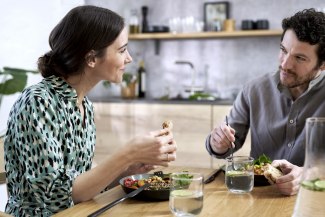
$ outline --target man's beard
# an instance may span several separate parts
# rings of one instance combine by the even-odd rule
[[[284,71],[279,65],[280,77],[280,83],[284,86],[288,88],[295,88],[300,86],[307,85],[314,79],[318,72],[318,69],[316,68],[312,69],[312,71],[309,71],[306,75],[299,77],[297,75],[294,71],[290,70],[288,70]],[[281,75],[282,71],[288,74],[289,74],[290,78],[289,79],[282,76],[284,76],[285,75]]]

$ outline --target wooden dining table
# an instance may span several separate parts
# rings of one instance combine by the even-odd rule
[[[224,181],[225,178],[224,173],[220,172],[215,180],[210,183],[204,185],[204,199],[203,208],[200,217],[248,217],[275,217],[288,217],[292,215],[295,202],[297,196],[284,196],[277,190],[275,186],[255,186],[250,193],[240,194],[235,194],[228,191]],[[122,202],[104,212],[101,216],[126,217],[171,217],[173,216],[169,208],[169,201],[144,201],[132,198]],[[101,194],[89,201],[78,204],[55,215],[55,217],[79,217],[86,216],[90,214],[111,202],[125,195],[125,193],[120,186],[116,186],[108,191]],[[200,172],[206,177],[213,172],[214,169],[202,168],[172,167],[160,169],[165,173],[185,171],[196,172]]]

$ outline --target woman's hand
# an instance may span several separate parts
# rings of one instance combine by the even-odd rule
[[[127,169],[126,173],[125,171],[125,176],[129,175],[138,174],[148,173],[150,171],[157,168],[153,165],[149,165],[141,163],[137,163],[132,165]]]
[[[303,170],[303,168],[290,163],[286,160],[275,160],[272,162],[272,166],[280,168],[284,175],[276,179],[276,185],[280,192],[285,195],[293,195],[297,194],[300,186],[300,181]]]
[[[168,129],[159,130],[155,131],[149,133],[149,135],[143,136],[139,136],[135,138],[128,143],[125,148],[129,148],[131,154],[129,159],[138,163],[142,163],[148,165],[153,165],[168,166],[170,161],[176,160],[176,151],[177,147],[172,132]]]
[[[234,147],[235,137],[235,130],[229,126],[226,125],[226,123],[223,123],[219,126],[215,127],[211,133],[210,142],[211,147],[215,153],[222,154],[224,153],[230,148]]]

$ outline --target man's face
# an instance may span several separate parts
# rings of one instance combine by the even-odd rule
[[[286,32],[281,43],[280,48],[279,58],[280,64],[279,68],[280,70],[280,80],[283,85],[289,88],[307,88],[310,81],[314,79],[316,75],[320,72],[320,68],[315,66],[317,66],[317,56],[316,51],[318,45],[311,45],[308,43],[299,41],[294,31],[289,29]]]

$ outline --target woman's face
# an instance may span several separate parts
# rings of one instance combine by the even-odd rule
[[[125,68],[126,64],[132,62],[132,58],[128,52],[127,48],[128,38],[128,33],[125,27],[123,30],[113,43],[109,46],[106,49],[104,56],[97,59],[94,69],[96,71],[92,74],[100,80],[105,80],[109,81],[113,83],[118,83],[122,82],[123,75]]]

